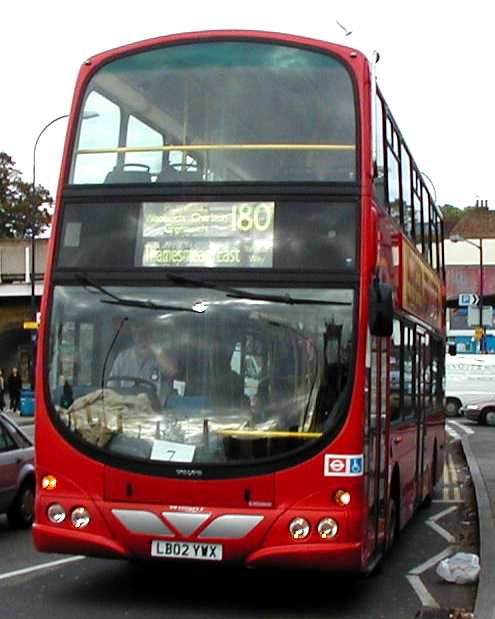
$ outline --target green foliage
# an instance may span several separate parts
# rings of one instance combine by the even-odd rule
[[[439,207],[443,215],[444,219],[454,220],[458,220],[462,218],[465,213],[463,209],[456,207],[450,204],[446,204]]]
[[[32,184],[22,180],[22,175],[15,167],[15,163],[9,155],[4,152],[0,152],[0,238],[30,238],[33,232],[37,237],[50,226],[51,218],[49,208],[54,202],[48,190],[38,184],[33,195]]]

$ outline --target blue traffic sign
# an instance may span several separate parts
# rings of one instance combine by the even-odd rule
[[[478,305],[479,301],[479,296],[473,293],[460,293],[458,299],[458,305],[461,306],[469,306]]]

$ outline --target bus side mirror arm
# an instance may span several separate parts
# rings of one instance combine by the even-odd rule
[[[369,317],[369,326],[371,335],[381,337],[390,337],[393,332],[393,319],[394,315],[393,296],[392,285],[379,282],[378,278],[374,278],[370,288]]]

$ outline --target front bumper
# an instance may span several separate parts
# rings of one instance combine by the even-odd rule
[[[39,551],[102,557],[128,559],[154,559],[151,550],[155,539],[179,546],[181,542],[222,546],[222,563],[243,564],[250,567],[290,567],[358,572],[362,570],[363,544],[349,535],[349,512],[344,510],[336,511],[304,510],[304,514],[311,522],[311,532],[308,540],[288,541],[288,527],[291,520],[300,514],[301,510],[257,510],[256,514],[249,511],[208,508],[208,512],[172,512],[170,506],[145,505],[133,506],[88,500],[83,503],[93,516],[89,528],[74,530],[68,517],[59,524],[50,523],[46,516],[48,506],[56,497],[37,496],[37,515],[33,530],[34,542]],[[320,540],[316,532],[316,525],[320,519],[329,516],[339,521],[339,530],[333,540]],[[69,513],[74,505],[71,499],[57,497],[56,501]],[[157,560],[175,560],[167,556]]]
[[[479,421],[480,416],[481,414],[481,410],[479,409],[463,408],[461,410],[461,414],[467,419],[475,421]]]

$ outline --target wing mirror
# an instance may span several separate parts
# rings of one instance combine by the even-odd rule
[[[393,331],[393,319],[394,313],[392,285],[386,283],[382,283],[375,279],[371,285],[370,290],[369,321],[369,326],[371,335],[381,337],[388,337],[392,335]]]

